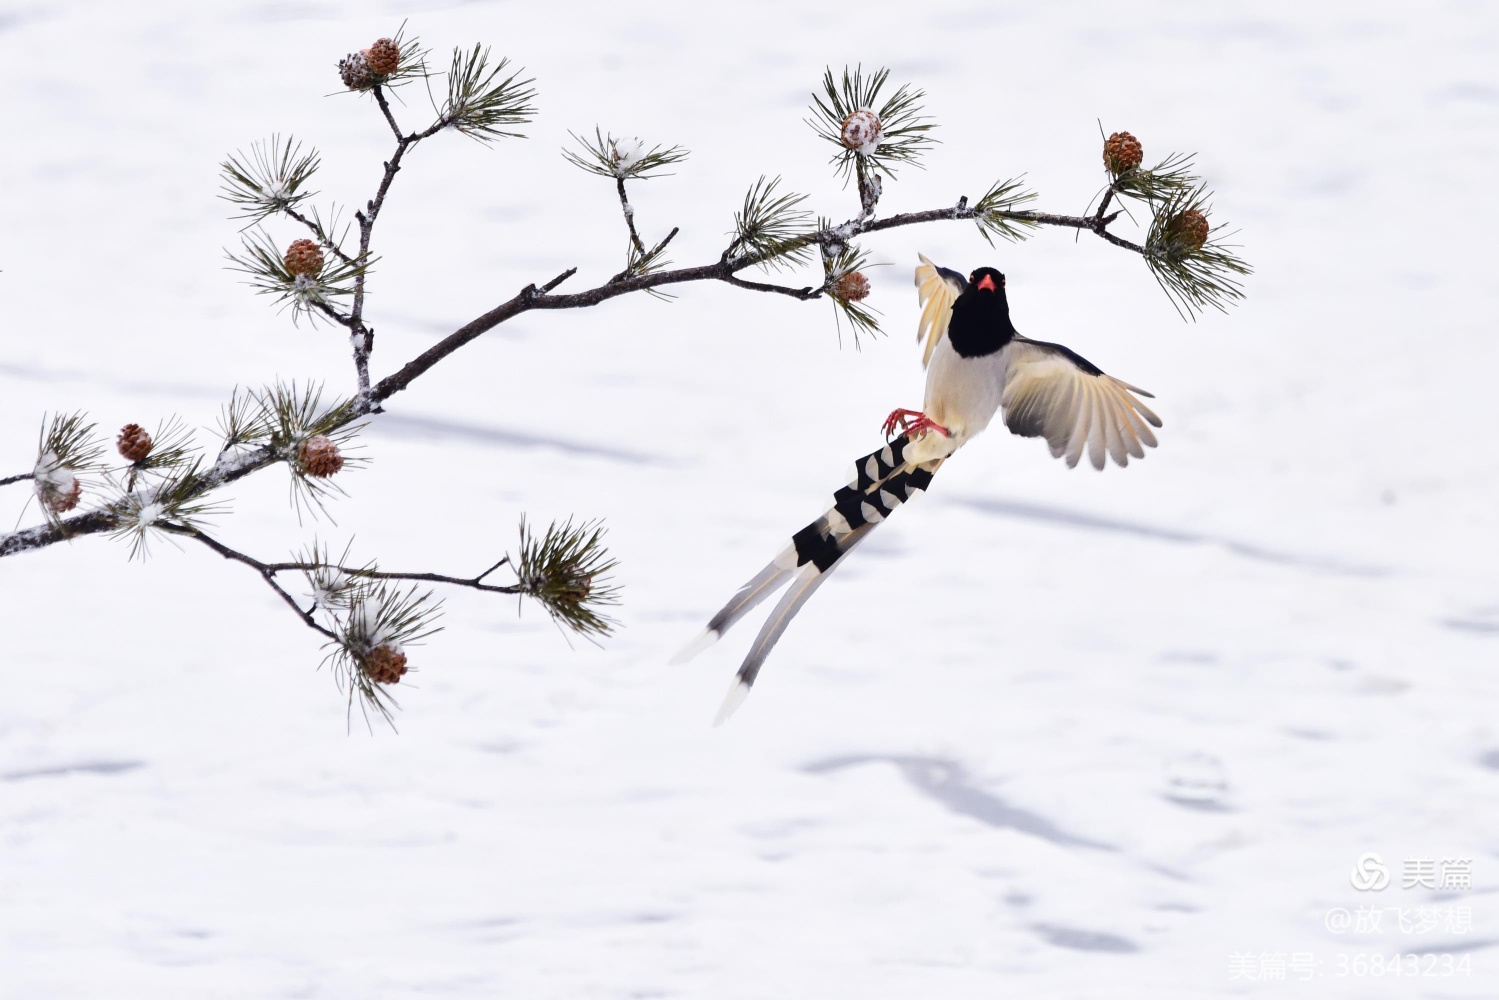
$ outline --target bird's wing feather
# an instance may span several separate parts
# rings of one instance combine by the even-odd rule
[[[918,328],[917,342],[925,344],[923,352],[923,368],[928,364],[937,344],[945,334],[951,318],[953,301],[967,288],[966,279],[959,273],[936,265],[923,255],[918,255],[921,263],[915,270],[915,281],[922,310]]]
[[[1161,427],[1161,419],[1137,397],[1151,394],[1106,374],[1085,359],[1065,347],[1016,336],[1004,349],[1008,354],[1001,405],[1006,425],[1016,435],[1045,437],[1054,457],[1064,457],[1069,467],[1075,467],[1086,450],[1093,467],[1103,469],[1109,457],[1120,466],[1127,465],[1128,457],[1143,458],[1145,447],[1156,447],[1157,441],[1150,427]]]

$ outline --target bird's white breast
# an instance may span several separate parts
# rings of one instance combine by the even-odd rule
[[[928,417],[952,432],[955,447],[985,429],[999,408],[1010,351],[1006,348],[981,357],[963,358],[953,348],[944,336],[934,351],[928,370],[925,394],[924,411]]]

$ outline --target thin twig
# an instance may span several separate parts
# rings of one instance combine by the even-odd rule
[[[159,526],[162,530],[195,540],[227,559],[238,562],[255,570],[268,585],[272,587],[309,627],[332,639],[337,639],[337,635],[317,622],[315,615],[316,606],[305,609],[274,579],[278,574],[288,572],[309,572],[319,570],[335,570],[350,577],[377,580],[394,580],[438,583],[505,595],[525,594],[525,588],[519,584],[503,586],[483,583],[484,578],[508,563],[508,556],[471,578],[461,578],[431,572],[389,572],[318,561],[295,561],[268,563],[233,548],[197,528],[163,521]]]
[[[721,280],[737,287],[758,291],[773,292],[787,295],[803,301],[821,296],[823,288],[810,286],[799,289],[774,284],[749,281],[733,275],[726,275]]]
[[[387,194],[401,166],[401,160],[408,149],[437,130],[438,125],[421,134],[403,135],[382,87],[376,86],[373,90],[374,97],[397,142],[397,147],[390,159],[384,163],[384,173],[374,197],[367,202],[364,211],[354,213],[360,229],[358,261],[360,269],[355,276],[355,290],[348,325],[352,332],[352,343],[358,390],[356,398],[359,406],[369,412],[378,412],[378,406],[372,406],[368,364],[373,348],[373,331],[365,324],[363,315],[366,275],[364,268],[368,263],[372,231]]]
[[[631,241],[636,251],[640,256],[644,257],[646,253],[643,243],[638,234],[634,220],[634,210],[627,197],[624,178],[620,176],[616,176],[617,191],[621,204],[624,217],[627,224]]]
[[[326,303],[320,300],[315,300],[312,305],[332,321],[358,332],[362,328],[362,324],[357,322],[353,317],[344,315]]]
[[[1112,182],[1106,190],[1094,217],[1095,222],[1100,226],[1105,225],[1104,220],[1105,213],[1113,197],[1115,192]]]
[[[391,129],[398,143],[405,144],[409,141],[402,134],[400,128],[394,117],[383,87],[377,85],[372,91],[386,121]]]
[[[339,638],[334,632],[318,623],[314,614],[315,608],[303,609],[293,597],[275,581],[273,571],[268,565],[229,547],[195,528],[167,522],[159,522],[158,526],[164,531],[197,540],[226,559],[239,562],[256,570],[264,582],[274,590],[308,627],[335,641]]]
[[[555,277],[540,288],[539,292],[544,294],[550,292],[566,280],[577,273],[577,267],[572,267]]]
[[[2,479],[0,479],[0,487],[12,484],[17,482],[34,479],[36,474],[28,472],[20,474]]]

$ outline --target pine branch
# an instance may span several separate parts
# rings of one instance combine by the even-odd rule
[[[539,540],[521,520],[519,557],[506,556],[471,578],[430,572],[383,572],[374,564],[348,565],[348,549],[337,559],[330,558],[326,549],[313,545],[306,558],[267,563],[228,545],[188,521],[163,517],[154,523],[155,530],[196,541],[224,558],[252,568],[305,625],[326,638],[331,649],[324,662],[331,664],[341,688],[360,698],[362,709],[373,709],[389,722],[395,704],[386,687],[400,680],[381,673],[374,660],[399,658],[401,675],[407,662],[403,650],[438,631],[433,624],[441,610],[431,591],[420,593],[415,586],[402,590],[395,585],[432,583],[503,595],[525,596],[537,601],[558,624],[588,639],[607,635],[616,624],[600,610],[618,603],[618,588],[607,577],[617,564],[602,548],[603,529],[597,522],[552,524]],[[301,573],[312,590],[305,608],[276,578],[283,573]],[[490,584],[486,579],[505,566],[512,566],[517,582],[507,585]]]
[[[639,138],[627,139],[606,135],[596,126],[593,141],[570,132],[580,150],[563,150],[564,159],[587,172],[613,178],[629,236],[625,269],[612,278],[611,283],[660,270],[669,263],[662,252],[679,231],[675,228],[659,243],[648,249],[638,232],[634,208],[629,200],[625,183],[627,179],[649,179],[661,176],[660,169],[687,159],[688,151],[679,146],[665,148],[658,145],[647,151]]]
[[[626,294],[696,281],[722,281],[748,290],[808,299],[821,298],[822,288],[805,295],[799,290],[737,279],[738,272],[762,262],[755,254],[747,252],[708,264],[636,275],[573,294],[553,294],[554,289],[577,272],[572,267],[542,286],[528,285],[509,299],[462,326],[371,387],[368,396],[353,399],[339,418],[342,426],[381,411],[381,405],[410,386],[435,365],[495,327],[530,310],[588,308]],[[862,221],[855,219],[836,227],[789,236],[772,252],[782,257],[799,250],[805,255],[822,242],[846,242],[858,235],[938,221],[976,221],[976,209],[964,200],[953,206]],[[44,547],[71,537],[115,530],[114,519],[103,512],[89,512],[0,536],[0,557]],[[249,438],[226,450],[202,483],[205,489],[217,487],[284,460],[277,450]],[[1146,248],[1116,236],[1106,228],[1116,217],[1069,216],[1031,211],[1000,212],[1005,219],[1026,224],[1087,230],[1116,245],[1143,256]]]
[[[315,615],[316,606],[304,610],[293,597],[275,581],[275,573],[269,565],[223,544],[197,528],[188,525],[165,522],[159,526],[162,531],[190,538],[199,542],[227,559],[239,562],[256,570],[266,584],[274,590],[308,627],[329,639],[337,639],[336,633],[317,622]]]

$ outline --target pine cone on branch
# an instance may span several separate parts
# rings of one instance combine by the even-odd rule
[[[316,242],[305,238],[295,240],[287,249],[284,256],[284,262],[287,272],[294,276],[305,275],[315,277],[321,274],[325,261],[321,248]]]
[[[398,70],[400,59],[400,48],[391,38],[380,38],[369,48],[361,51],[370,70],[381,77],[389,76]]]
[[[38,495],[42,504],[53,514],[62,514],[73,510],[80,504],[82,485],[80,481],[64,470],[57,470],[46,483],[39,482]]]
[[[354,52],[344,57],[338,64],[340,78],[348,89],[357,91],[371,89],[378,81],[364,52]]]
[[[335,442],[326,435],[317,435],[306,440],[298,451],[298,463],[303,473],[314,478],[325,478],[333,476],[341,470],[344,464],[344,460]]]
[[[844,147],[867,156],[877,150],[883,137],[883,126],[879,118],[871,110],[861,109],[849,114],[843,121],[840,132],[840,137]]]
[[[1104,163],[1109,172],[1117,176],[1138,167],[1143,160],[1143,149],[1139,140],[1130,133],[1122,131],[1111,134],[1105,142],[1103,156]]]
[[[1173,244],[1187,252],[1195,252],[1201,250],[1210,235],[1210,225],[1205,215],[1196,209],[1190,209],[1171,219],[1166,231]]]
[[[834,287],[834,293],[837,298],[847,302],[861,302],[870,294],[870,284],[868,280],[861,272],[852,271],[839,278]]]
[[[406,655],[397,647],[387,644],[381,644],[360,658],[360,666],[372,682],[385,685],[398,683],[403,675],[408,672]]]
[[[150,455],[153,447],[153,440],[143,427],[137,424],[131,423],[124,426],[117,437],[117,449],[122,457],[133,464],[143,461]]]

